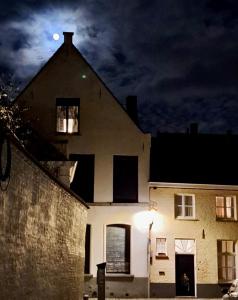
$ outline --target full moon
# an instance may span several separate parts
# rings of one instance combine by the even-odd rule
[[[56,41],[59,40],[59,36],[60,37],[58,33],[54,33],[53,35],[53,39]]]

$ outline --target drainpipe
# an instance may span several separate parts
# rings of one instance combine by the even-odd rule
[[[153,221],[149,224],[148,241],[148,248],[147,261],[148,277],[147,294],[148,298],[150,298],[150,286],[151,270],[151,230],[153,225]]]

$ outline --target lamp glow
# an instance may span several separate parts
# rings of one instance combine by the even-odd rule
[[[137,213],[133,216],[133,220],[135,225],[140,231],[144,231],[148,230],[151,225],[152,228],[156,225],[158,224],[160,215],[154,210],[149,210],[151,211],[145,210],[147,211],[142,211]],[[153,227],[152,227],[152,223],[153,223]],[[157,225],[156,227],[157,230]]]

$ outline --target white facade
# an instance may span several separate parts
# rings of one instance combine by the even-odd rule
[[[90,246],[90,261],[89,278],[86,282],[86,289],[89,294],[95,296],[97,291],[96,278],[97,269],[96,265],[106,260],[105,247],[105,229],[107,225],[116,224],[130,225],[130,274],[113,274],[118,277],[107,288],[107,295],[122,297],[129,295],[133,297],[145,297],[147,293],[148,272],[147,265],[148,224],[140,224],[137,214],[148,212],[149,194],[148,181],[149,175],[150,135],[142,132],[137,125],[133,122],[124,109],[73,45],[70,33],[65,33],[65,42],[19,96],[17,100],[20,105],[29,107],[25,117],[31,119],[34,128],[46,139],[53,144],[69,158],[73,155],[93,155],[94,159],[93,184],[94,195],[88,213],[88,223],[91,227]],[[113,161],[115,156],[134,157],[138,162],[138,198],[136,203],[113,203]],[[77,112],[77,122],[73,128],[71,114]],[[127,283],[120,281],[123,276],[130,279]],[[77,109],[73,113],[69,110],[77,105]]]

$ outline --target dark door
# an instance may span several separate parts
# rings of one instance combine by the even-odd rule
[[[86,274],[90,274],[90,248],[91,232],[91,225],[87,224],[86,227],[85,244],[85,264],[84,273]]]
[[[176,296],[194,296],[195,294],[194,281],[194,255],[186,254],[177,254],[176,257],[176,267]]]

